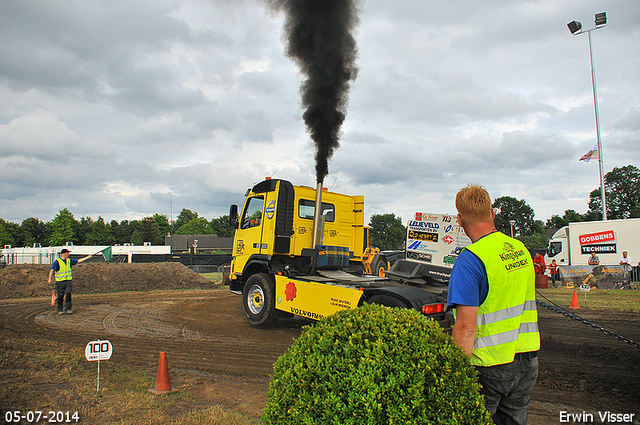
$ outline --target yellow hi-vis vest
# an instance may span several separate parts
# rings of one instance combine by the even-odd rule
[[[55,280],[58,282],[68,280],[72,280],[71,260],[68,257],[66,261],[59,258],[57,260],[59,264],[59,270],[55,272]]]
[[[479,366],[490,366],[511,363],[517,353],[536,351],[540,348],[535,292],[535,274],[531,256],[524,244],[499,232],[494,232],[466,247],[480,259],[485,267],[488,279],[488,291],[486,299],[478,309],[475,343],[470,363]]]

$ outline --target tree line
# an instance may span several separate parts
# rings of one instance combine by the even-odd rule
[[[229,224],[228,214],[209,220],[186,208],[182,210],[173,224],[166,215],[156,214],[137,220],[112,221],[108,223],[101,217],[94,221],[91,217],[82,217],[78,221],[66,207],[51,222],[45,222],[33,217],[25,219],[20,225],[0,219],[0,246],[32,246],[35,242],[45,246],[59,246],[69,242],[79,245],[109,245],[131,243],[138,245],[148,242],[154,245],[164,245],[164,237],[168,234],[214,234],[220,237],[232,237],[234,230]],[[535,213],[525,200],[504,196],[494,200],[493,207],[496,211],[496,229],[510,236],[512,228],[509,221],[514,220],[513,235],[529,248],[545,248],[547,242],[546,233],[547,229],[559,229],[571,222],[600,220],[602,216],[601,196],[599,187],[590,193],[587,213],[581,214],[571,209],[565,210],[563,215],[554,215],[545,222],[534,219]],[[632,165],[615,168],[604,176],[608,219],[640,218],[640,169]],[[369,221],[371,244],[381,249],[398,249],[406,238],[406,230],[401,218],[390,213],[373,215]]]
[[[0,246],[10,245],[16,247],[28,247],[38,244],[42,246],[60,246],[70,242],[76,245],[123,245],[127,243],[138,245],[149,242],[153,245],[164,245],[166,234],[214,234],[220,237],[228,237],[233,236],[233,229],[229,224],[228,215],[209,220],[186,208],[181,211],[176,220],[172,224],[166,215],[156,214],[137,220],[114,220],[107,222],[100,216],[95,221],[90,217],[82,217],[78,221],[74,216],[66,207],[58,213],[49,223],[34,217],[28,218],[19,224],[0,219]]]

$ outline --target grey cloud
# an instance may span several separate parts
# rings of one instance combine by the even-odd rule
[[[67,163],[74,159],[80,158],[87,159],[99,159],[115,153],[108,145],[85,140],[78,134],[69,128],[67,124],[50,112],[38,111],[34,113],[15,118],[5,125],[0,125],[0,156],[21,156],[27,158],[36,158],[45,162]]]
[[[348,137],[336,154],[330,168],[335,173],[339,173],[348,176],[357,184],[367,185],[378,184],[388,185],[400,182],[415,181],[421,181],[440,178],[444,171],[446,161],[438,150],[428,144],[416,143],[406,144],[366,134],[357,133]]]
[[[81,145],[79,136],[68,128],[66,124],[59,121],[52,113],[38,113],[12,119],[7,125],[0,126],[0,155],[5,156],[17,155],[51,161],[68,162],[70,153],[78,151]]]
[[[469,120],[502,120],[522,115],[538,113],[553,115],[558,112],[556,108],[538,101],[531,101],[516,93],[492,93],[476,84],[471,75],[459,73],[445,75],[392,75],[376,75],[376,82],[366,80],[366,84],[374,87],[364,97],[353,102],[358,108],[363,108],[377,115],[393,115],[404,121],[413,121],[417,119],[436,124],[458,125]]]
[[[511,169],[522,170],[538,168],[541,164],[562,161],[575,156],[575,151],[569,142],[554,137],[545,137],[534,135],[524,131],[514,131],[512,132],[505,132],[500,140],[467,140],[461,143],[456,150],[468,153],[472,158],[476,158],[482,161],[483,166],[493,169],[499,169],[506,170]]]
[[[640,108],[636,107],[630,107],[628,113],[626,116],[614,123],[614,126],[622,129],[629,130],[636,130],[634,131],[640,130]]]
[[[14,79],[28,86],[60,86],[67,78],[66,85],[76,85],[78,78],[95,82],[95,77],[107,70],[98,64],[106,59],[130,60],[135,57],[131,48],[140,53],[161,50],[167,41],[176,39],[189,40],[189,29],[185,24],[165,16],[168,10],[137,3],[122,4],[108,1],[90,3],[74,1],[26,1],[18,2],[3,2],[1,17],[3,37],[10,37],[11,43],[2,43],[7,50],[16,45],[31,53],[23,56],[21,61],[8,60],[3,63],[2,70],[13,63],[21,64],[23,72],[13,74]]]

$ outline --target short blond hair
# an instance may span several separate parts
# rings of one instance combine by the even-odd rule
[[[463,188],[457,193],[455,201],[456,208],[462,219],[469,224],[473,224],[481,222],[493,221],[491,199],[487,191],[481,185],[469,184]]]

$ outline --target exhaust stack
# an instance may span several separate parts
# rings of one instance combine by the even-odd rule
[[[314,216],[313,239],[312,248],[316,249],[316,246],[321,245],[323,241],[324,225],[324,221],[321,212],[322,199],[323,183],[318,181],[316,190],[315,207]]]

